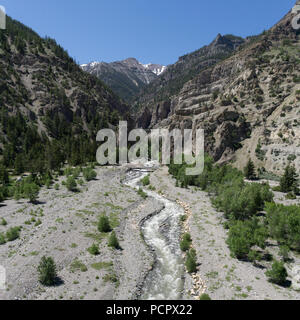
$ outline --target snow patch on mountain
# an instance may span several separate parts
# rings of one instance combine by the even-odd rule
[[[152,63],[147,64],[143,64],[139,63],[146,69],[149,70],[158,76],[162,74],[166,69],[168,67],[160,65],[156,64],[150,64]]]

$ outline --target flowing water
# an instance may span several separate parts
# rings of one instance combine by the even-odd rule
[[[146,243],[154,250],[156,257],[156,263],[153,270],[149,274],[145,282],[141,299],[144,300],[178,300],[182,298],[184,282],[184,264],[180,248],[180,218],[184,213],[183,209],[175,203],[161,196],[155,192],[144,189],[148,196],[150,196],[163,203],[165,207],[162,211],[145,222],[142,229]],[[126,184],[134,188],[139,188],[139,182],[147,173],[140,171],[130,171],[128,174]]]

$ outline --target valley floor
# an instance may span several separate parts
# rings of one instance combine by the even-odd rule
[[[20,239],[0,245],[0,265],[5,266],[7,277],[7,291],[0,290],[0,299],[93,299],[97,300],[116,299],[134,299],[138,293],[145,276],[153,263],[153,257],[148,251],[141,236],[138,224],[146,216],[156,210],[161,210],[161,204],[148,200],[144,200],[134,191],[120,182],[120,177],[126,172],[122,168],[99,168],[97,180],[85,184],[78,193],[71,193],[61,186],[60,190],[48,189],[42,189],[39,198],[40,204],[36,205],[30,204],[26,201],[17,202],[13,200],[6,201],[0,209],[0,216],[8,222],[7,226],[0,226],[0,233],[5,233],[10,227],[22,226]],[[37,267],[43,255],[53,257],[56,263],[59,278],[55,287],[48,288],[39,284],[38,279]],[[113,250],[107,247],[107,235],[97,231],[97,224],[99,217],[102,213],[106,213],[109,217],[116,232],[123,250]],[[99,244],[100,254],[95,257],[86,251],[93,243]],[[39,218],[42,222],[38,227],[34,224]]]
[[[0,245],[0,264],[6,268],[7,278],[7,291],[0,290],[0,299],[67,299],[93,299],[97,300],[116,299],[135,300],[140,293],[145,277],[152,268],[154,259],[143,240],[140,230],[140,224],[148,216],[162,209],[162,204],[151,198],[144,199],[138,195],[136,191],[122,184],[121,179],[125,173],[125,168],[97,168],[97,180],[85,184],[78,193],[71,193],[61,186],[60,190],[44,189],[40,192],[39,204],[33,205],[25,201],[7,200],[0,209],[0,217],[4,217],[8,224],[0,227],[0,233],[6,232],[10,227],[22,226],[20,239]],[[192,213],[189,222],[189,228],[198,257],[199,267],[199,275],[207,287],[206,292],[214,299],[300,299],[300,293],[290,288],[283,288],[272,284],[267,281],[265,274],[267,262],[256,268],[251,263],[239,261],[231,257],[226,242],[226,230],[222,227],[223,216],[212,207],[208,194],[194,188],[184,189],[175,187],[175,182],[168,173],[168,169],[164,166],[151,174],[151,185],[155,187],[157,192],[162,192],[168,199],[186,204]],[[39,284],[38,279],[37,267],[43,255],[53,257],[57,265],[59,279],[56,286],[48,288]],[[113,250],[107,247],[107,235],[99,233],[97,229],[97,221],[102,213],[108,214],[123,250]],[[91,255],[87,250],[93,243],[99,244],[100,252],[98,256]],[[194,299],[188,292],[191,287],[191,277],[187,275],[185,299]],[[287,266],[290,275],[293,268],[300,263],[300,256],[294,256],[294,262]],[[270,243],[268,251],[276,256],[278,248]],[[280,201],[280,195],[276,194],[277,200]],[[35,225],[39,219],[41,224]]]

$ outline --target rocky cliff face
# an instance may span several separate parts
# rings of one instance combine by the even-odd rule
[[[183,56],[173,65],[168,66],[164,73],[142,90],[136,100],[136,105],[151,106],[157,102],[164,100],[166,100],[173,95],[179,93],[185,83],[192,79],[203,70],[221,61],[229,55],[246,41],[242,38],[229,35],[222,36],[218,34],[214,41],[209,45],[189,54]]]
[[[143,88],[155,80],[158,76],[164,72],[166,67],[156,64],[149,64],[143,65],[134,58],[128,58],[128,59],[121,61],[111,63],[99,62],[95,62],[81,66],[83,70],[88,72],[96,76],[103,81],[117,94],[125,100],[129,101],[134,96]]]
[[[280,174],[290,160],[300,169],[300,64],[300,45],[299,32],[292,28],[291,21],[293,16],[290,11],[277,25],[258,37],[249,38],[242,46],[232,45],[232,50],[236,50],[234,54],[218,63],[205,60],[206,68],[202,68],[193,79],[185,83],[178,93],[156,102],[145,98],[142,110],[137,123],[148,127],[185,128],[205,128],[206,144],[206,150],[217,160],[221,163],[230,161],[234,162],[237,167],[242,168],[251,157],[260,169]],[[214,56],[220,46],[228,47],[228,39],[218,36],[210,46],[210,53]],[[181,58],[174,68],[178,68],[185,58]],[[165,77],[170,74],[166,72]]]

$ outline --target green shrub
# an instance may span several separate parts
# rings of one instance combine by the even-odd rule
[[[84,177],[86,181],[90,181],[95,179],[97,177],[97,173],[91,168],[87,168],[83,169],[83,177]]]
[[[186,261],[185,265],[188,273],[193,273],[197,271],[196,253],[194,249],[190,249],[190,250],[187,254]]]
[[[300,251],[300,206],[295,205],[287,206],[280,204],[271,203],[267,203],[265,209],[267,213],[266,220],[270,236],[278,241],[282,245],[286,245],[290,248],[295,250]]]
[[[253,262],[255,264],[256,262],[261,260],[262,258],[261,254],[257,251],[255,250],[251,250],[248,255],[248,257],[249,261]]]
[[[6,237],[8,241],[13,241],[19,238],[20,234],[20,228],[18,227],[12,227],[14,228],[10,228],[6,233]]]
[[[286,196],[286,199],[290,200],[294,200],[298,198],[297,197],[293,192],[289,192]]]
[[[288,275],[283,262],[275,261],[272,266],[272,269],[271,269],[266,272],[266,276],[268,277],[270,282],[280,285],[286,284],[285,283]]]
[[[50,189],[52,182],[52,180],[51,179],[47,179],[45,183],[45,184],[48,190],[49,189]]]
[[[102,277],[104,278],[102,278],[105,283],[107,282],[111,282],[117,284],[118,284],[119,281],[116,275],[114,274],[107,274]]]
[[[144,177],[141,181],[144,187],[145,186],[150,185],[150,176],[148,175]]]
[[[265,227],[259,224],[257,219],[254,219],[246,221],[234,221],[231,226],[229,230],[228,236],[227,243],[231,252],[236,258],[240,259],[244,259],[249,258],[248,256],[251,250],[251,247],[255,245],[264,248],[267,235]]]
[[[261,145],[260,142],[257,144],[256,151],[255,149],[256,156],[259,160],[263,161],[266,153],[267,152],[263,150]]]
[[[54,188],[56,189],[54,190],[59,190],[60,186],[59,188],[59,184],[55,184]]]
[[[288,246],[286,245],[281,245],[280,247],[279,254],[284,262],[290,261],[289,260],[289,251],[290,251]]]
[[[120,249],[120,246],[118,240],[114,231],[110,234],[110,236],[108,240],[108,246],[113,248],[116,249]]]
[[[75,192],[77,190],[76,187],[77,189],[77,184],[73,176],[69,176],[66,182],[66,186],[69,191]]]
[[[274,186],[276,187],[272,187],[272,190],[276,192],[281,192],[281,187],[279,186]]]
[[[102,232],[107,233],[111,231],[111,228],[109,220],[107,216],[103,215],[99,218],[98,227],[99,232]]]
[[[94,244],[89,248],[86,250],[92,255],[99,255],[100,251],[99,253],[99,249],[98,245]]]
[[[0,233],[0,245],[2,245],[6,243],[5,236],[4,235]]]
[[[72,174],[74,178],[74,179],[78,179],[79,176],[81,172],[81,168],[78,167],[72,170]]]
[[[180,243],[180,247],[182,251],[188,251],[190,248],[192,242],[191,237],[189,233],[185,233],[187,234],[184,234],[182,239]]]
[[[35,223],[34,226],[36,227],[42,224],[42,222],[39,218]]]
[[[264,208],[264,203],[269,202],[273,200],[273,194],[270,190],[268,185],[255,183],[248,184],[244,184],[240,181],[235,181],[237,182],[233,182],[231,186],[227,184],[223,185],[219,188],[217,197],[213,201],[217,208],[225,213],[226,217],[232,216],[234,219],[243,220],[249,219]]]
[[[67,177],[71,176],[73,173],[73,169],[70,167],[66,168],[64,171],[64,175]]]
[[[211,300],[210,296],[207,294],[203,294],[200,296],[200,300]]]
[[[2,217],[0,224],[0,225],[5,226],[7,225],[7,221],[3,218]]]
[[[139,195],[144,199],[146,199],[148,197],[146,193],[144,192],[142,188],[139,188],[138,192],[138,196]]]
[[[31,176],[27,178],[22,180],[22,181],[15,184],[12,190],[15,199],[18,200],[22,198],[31,200],[29,201],[33,203],[37,200],[37,199],[40,188],[33,177]]]
[[[38,267],[39,278],[39,282],[44,285],[47,286],[51,286],[55,284],[55,280],[57,276],[56,271],[56,266],[54,261],[53,258],[49,257],[48,258],[44,256],[42,258]]]
[[[71,268],[71,272],[76,272],[74,271],[80,270],[82,272],[86,272],[88,269],[86,265],[82,262],[76,258],[71,264],[70,266]]]
[[[206,155],[204,161],[204,170],[202,174],[197,176],[186,176],[185,171],[189,166],[185,164],[181,165],[170,164],[169,171],[182,185],[194,185],[199,187],[203,190],[209,191],[216,194],[216,197],[214,203],[219,209],[225,212],[229,216],[232,212],[238,220],[238,218],[245,219],[253,215],[258,211],[263,209],[264,203],[266,201],[270,201],[273,199],[273,195],[268,185],[254,184],[248,184],[244,183],[244,176],[242,172],[228,165],[220,166],[214,164],[212,158]]]
[[[188,218],[187,215],[182,215],[180,218],[181,223],[182,222],[185,222],[187,219]]]

